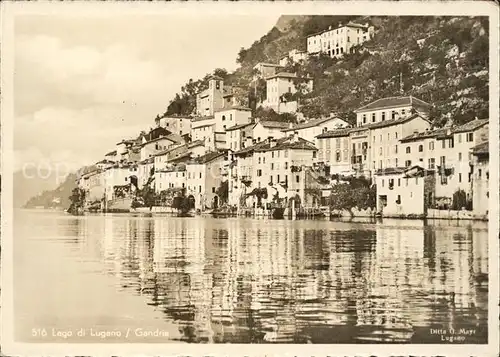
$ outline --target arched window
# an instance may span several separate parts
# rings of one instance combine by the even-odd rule
[[[225,121],[225,115],[222,116],[222,121]]]
[[[407,146],[409,147],[406,147],[406,153],[409,154],[411,153],[411,147]]]
[[[419,152],[423,152],[423,145],[419,145]]]

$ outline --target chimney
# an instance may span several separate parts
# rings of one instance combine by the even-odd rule
[[[276,145],[276,140],[274,138],[270,137],[269,139],[270,147],[271,148],[275,147]]]

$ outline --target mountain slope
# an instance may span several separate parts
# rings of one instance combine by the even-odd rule
[[[488,19],[479,17],[413,17],[299,16],[282,16],[269,32],[246,49],[242,48],[237,55],[237,61],[241,66],[233,73],[226,73],[225,82],[247,89],[248,96],[253,67],[258,62],[276,62],[291,49],[305,49],[307,35],[350,21],[361,23],[369,22],[375,26],[375,38],[365,43],[358,53],[336,60],[323,56],[311,59],[307,65],[288,69],[313,76],[315,90],[301,101],[304,105],[301,110],[308,118],[335,112],[347,119],[353,119],[353,110],[373,100],[387,96],[414,95],[435,105],[432,117],[438,127],[449,121],[459,124],[472,120],[476,116],[484,118],[488,116]],[[196,91],[183,91],[169,105],[167,113],[190,114],[182,111],[179,98],[194,104]]]

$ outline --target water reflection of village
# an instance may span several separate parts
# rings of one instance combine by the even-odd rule
[[[104,220],[101,247],[107,273],[117,276],[119,287],[143,296],[147,304],[164,312],[165,318],[179,325],[185,341],[194,342],[235,343],[280,342],[308,343],[403,342],[432,343],[441,337],[429,334],[429,328],[473,328],[477,331],[473,338],[478,342],[487,342],[487,223],[466,224],[447,221],[429,224],[421,221],[384,221],[384,225],[377,223],[334,223],[319,221],[284,221],[237,219],[138,218],[107,216]]]

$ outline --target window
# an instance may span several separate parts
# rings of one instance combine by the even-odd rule
[[[200,180],[202,177],[202,173],[200,171],[199,176]]]
[[[401,115],[404,116],[406,113],[405,109],[402,109],[401,111]]]
[[[409,147],[406,147],[406,153],[409,154],[411,153],[411,147],[407,146]]]
[[[384,187],[384,179],[382,179],[381,182],[381,186]]]
[[[415,182],[418,186],[418,177],[419,176],[415,177]]]
[[[274,163],[271,163],[271,170],[274,170]]]
[[[257,171],[257,176],[260,177],[262,176],[262,170],[260,169],[258,170]]]
[[[399,133],[395,132],[395,139],[398,139],[398,134]]]
[[[288,168],[288,162],[285,162],[285,170],[289,169]]]
[[[340,148],[340,139],[338,138],[336,138],[336,147],[337,149]]]
[[[300,179],[299,175],[296,175],[296,182],[299,183]]]
[[[458,180],[459,184],[460,183],[462,182],[462,175],[463,174],[459,173]]]
[[[288,150],[285,150],[284,153],[284,157],[287,158],[288,158]]]
[[[401,197],[402,196],[398,195],[397,196],[396,204],[401,204]]]
[[[392,119],[395,119],[396,117],[396,111],[392,111],[391,116]]]
[[[212,193],[215,193],[215,187],[212,187]]]
[[[225,115],[222,115],[222,121],[225,121]]]
[[[379,147],[379,155],[382,155],[382,149],[383,151],[382,147]]]
[[[478,178],[481,178],[482,174],[482,170],[480,168],[478,171]]]
[[[373,141],[374,143],[376,138],[374,134],[373,136]]]
[[[201,184],[199,187],[199,192],[201,193],[202,192],[201,188]]]
[[[382,142],[382,135],[380,135],[380,142]]]
[[[341,154],[338,150],[336,153],[336,162],[340,162],[341,160]]]
[[[435,158],[429,158],[428,161],[428,168],[430,169],[434,169],[435,167]]]
[[[388,140],[390,140],[390,133],[387,133]]]
[[[362,118],[363,124],[366,124],[366,114],[363,114]]]
[[[462,153],[458,153],[458,161],[462,161]]]
[[[423,145],[419,145],[418,150],[419,152],[423,152]]]
[[[429,149],[430,151],[434,150],[434,143],[435,142],[431,141],[429,143]]]
[[[466,141],[469,142],[473,142],[473,133],[467,133],[466,136]]]
[[[454,141],[452,137],[450,140],[449,138],[449,148],[453,148],[454,146]]]
[[[259,157],[258,160],[258,164],[261,164],[261,157]]]
[[[411,165],[411,160],[406,160],[405,162],[405,166],[408,167],[412,166]]]
[[[458,142],[461,143],[462,143],[462,134],[458,134]]]
[[[185,183],[182,183],[182,188],[185,188]]]
[[[401,180],[402,179],[398,178],[398,187],[401,186]]]
[[[376,120],[376,116],[374,112],[372,115],[372,122],[375,122]]]
[[[445,149],[446,145],[445,144],[446,141],[444,140],[442,140],[442,149]]]
[[[317,157],[317,152],[315,151],[313,151],[313,159]]]
[[[271,152],[271,157],[274,158],[274,151]]]
[[[382,121],[386,121],[385,120],[386,115],[385,114],[387,113],[383,112],[382,113]]]
[[[395,167],[398,167],[398,160],[399,159],[395,158]]]
[[[280,181],[280,177],[281,176],[277,175],[277,179],[276,182],[279,183]]]
[[[394,149],[396,155],[398,152],[398,147],[399,146],[395,145],[395,151]]]

